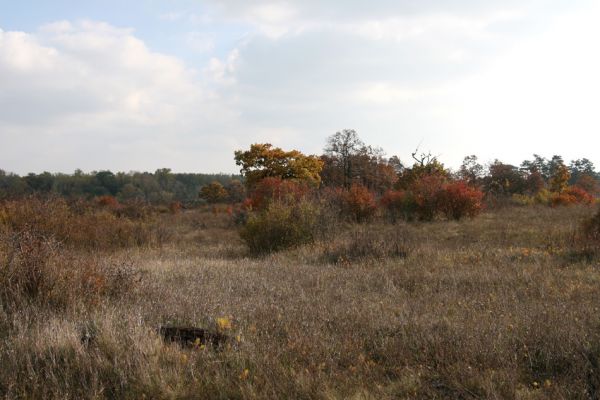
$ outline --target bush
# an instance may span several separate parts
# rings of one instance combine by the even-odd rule
[[[88,254],[80,255],[69,254],[55,239],[40,234],[30,229],[14,233],[3,232],[0,238],[0,299],[5,306],[12,309],[18,309],[28,304],[62,309],[80,304],[88,306],[97,304],[105,297],[121,297],[132,293],[139,280],[137,272],[128,264],[110,265]]]
[[[598,210],[596,214],[586,222],[585,222],[583,227],[583,231],[586,237],[586,238],[600,246],[600,210]]]
[[[6,202],[0,206],[0,226],[10,232],[15,233],[29,231],[41,237],[51,238],[64,245],[78,248],[109,249],[146,245],[151,243],[155,236],[158,227],[144,220],[138,221],[119,216],[111,210],[103,208],[99,209],[77,203],[75,209],[71,208],[63,198],[54,198],[43,200],[36,198],[29,198],[24,200]]]
[[[349,190],[340,192],[341,207],[341,211],[343,215],[348,217],[357,222],[367,222],[371,220],[377,211],[377,206],[374,194],[369,191],[366,187],[360,184],[353,184]]]
[[[473,217],[479,214],[482,209],[483,192],[475,188],[468,186],[464,181],[459,181],[445,184],[442,189],[437,194],[437,209],[449,219],[459,220],[466,216]]]
[[[267,208],[271,202],[290,203],[298,202],[306,197],[310,191],[308,185],[292,180],[287,180],[276,177],[268,177],[263,179],[256,185],[251,193],[249,203],[254,210],[261,210]]]
[[[258,212],[250,213],[245,224],[240,230],[240,236],[253,254],[262,254],[289,248],[312,242],[314,239],[319,220],[319,208],[315,203],[303,200],[294,204],[276,201],[270,202],[266,208]]]
[[[398,190],[399,191],[389,190],[381,197],[380,203],[385,211],[388,218],[393,224],[399,219],[411,220],[415,214],[416,208],[416,204],[413,197],[410,192]]]
[[[555,207],[558,206],[566,206],[578,204],[582,204],[589,205],[593,203],[594,199],[591,195],[581,188],[575,186],[571,186],[562,191],[563,192],[553,194],[550,201],[551,206]]]
[[[537,204],[548,205],[550,204],[553,195],[549,190],[545,189],[541,189],[534,197],[534,199]]]
[[[438,199],[438,194],[441,190],[446,180],[445,177],[437,175],[426,175],[421,177],[412,184],[410,188],[415,204],[415,212],[416,216],[419,220],[430,221],[434,219],[438,213],[439,200]]]
[[[536,202],[536,197],[532,196],[516,193],[512,195],[511,200],[513,204],[520,206],[527,206],[534,205]]]

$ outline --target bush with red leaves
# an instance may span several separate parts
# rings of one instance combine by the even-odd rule
[[[439,203],[438,194],[442,189],[446,181],[445,177],[438,175],[424,175],[412,183],[410,187],[410,191],[412,195],[414,203],[414,211],[416,216],[419,220],[430,221],[434,219],[438,213],[439,209]]]
[[[436,202],[438,211],[445,215],[449,219],[459,220],[464,217],[473,217],[480,213],[482,209],[482,200],[484,196],[483,192],[475,188],[468,185],[463,181],[458,181],[445,184],[437,194]]]
[[[116,198],[112,196],[108,195],[106,195],[98,197],[96,201],[99,206],[108,208],[112,210],[116,210],[120,208],[120,204]]]
[[[559,193],[555,193],[552,197],[550,203],[552,207],[561,206],[565,206],[578,204],[582,204],[589,205],[594,203],[594,198],[582,188],[575,186],[570,186],[566,188],[566,189]]]
[[[349,190],[339,192],[340,196],[342,214],[349,217],[357,222],[366,222],[372,219],[377,210],[377,206],[374,194],[361,184],[353,184]]]

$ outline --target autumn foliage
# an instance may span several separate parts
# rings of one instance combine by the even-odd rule
[[[252,209],[259,210],[266,208],[272,202],[278,202],[291,203],[296,202],[307,196],[310,191],[310,187],[305,183],[292,180],[287,180],[277,177],[269,177],[263,179],[257,183],[251,192],[247,205],[250,205]]]
[[[445,184],[437,194],[437,209],[448,218],[458,220],[464,217],[473,217],[480,213],[482,209],[483,192],[473,187],[469,186],[464,181],[458,181]]]
[[[241,167],[240,171],[245,178],[247,187],[252,188],[265,178],[272,177],[283,179],[292,179],[305,182],[313,186],[318,186],[321,181],[320,173],[323,167],[323,162],[317,157],[311,155],[307,156],[296,150],[287,151],[274,147],[270,144],[252,144],[249,150],[245,151],[235,151],[235,158],[236,164]]]
[[[395,221],[400,218],[407,219],[432,220],[438,216],[444,216],[449,219],[459,220],[465,217],[474,217],[482,210],[483,206],[482,202],[484,194],[480,190],[470,186],[464,181],[447,182],[438,175],[428,175],[412,183],[409,190],[388,191],[381,199],[380,204],[385,210],[390,220]]]
[[[588,193],[583,189],[577,186],[570,186],[559,193],[554,193],[550,199],[550,203],[552,207],[561,206],[565,206],[579,204],[589,205],[594,202],[594,198]]]
[[[374,194],[361,184],[354,184],[347,190],[341,190],[337,191],[339,198],[342,214],[357,222],[367,222],[373,218],[377,210],[377,206]]]

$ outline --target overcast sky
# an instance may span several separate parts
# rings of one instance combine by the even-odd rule
[[[368,144],[376,145],[407,162],[416,146],[437,155],[448,166],[457,167],[465,155],[477,154],[481,161],[501,160],[516,164],[536,153],[546,156],[561,154],[568,160],[587,156],[600,167],[600,2],[587,0],[370,0],[195,0],[53,0],[0,0],[0,169],[16,172],[71,172],[75,170],[153,170],[164,167],[191,172],[237,172],[232,153],[255,142],[269,142],[286,149],[295,148],[306,153],[321,154],[326,137],[344,128],[354,128]]]

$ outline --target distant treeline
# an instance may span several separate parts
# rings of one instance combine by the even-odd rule
[[[226,188],[232,185],[238,188],[242,179],[241,175],[188,173],[174,173],[169,169],[165,168],[150,172],[122,172],[114,173],[109,170],[86,173],[77,169],[73,174],[53,173],[45,172],[38,174],[33,173],[23,176],[6,172],[0,169],[0,200],[21,197],[34,194],[40,195],[58,195],[68,198],[92,198],[100,196],[113,196],[122,201],[141,201],[153,204],[168,204],[172,202],[180,202],[186,204],[191,204],[200,201],[199,194],[201,188],[213,182],[219,182]]]

